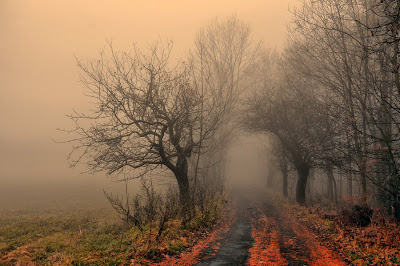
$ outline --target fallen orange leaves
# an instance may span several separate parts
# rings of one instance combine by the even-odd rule
[[[177,265],[188,266],[193,265],[199,262],[199,258],[202,250],[211,245],[214,244],[213,248],[216,252],[219,248],[220,244],[218,241],[215,245],[214,243],[222,238],[221,234],[228,232],[233,221],[232,212],[228,212],[226,216],[216,228],[205,238],[196,243],[189,251],[183,252],[178,256],[174,257],[168,257],[160,263],[154,263],[150,265],[158,265],[162,266],[167,265]]]
[[[306,239],[307,245],[311,251],[311,265],[327,265],[325,266],[333,265],[331,266],[340,265],[346,265],[339,257],[339,256],[334,253],[330,250],[316,241],[316,236],[308,230],[304,226],[297,223],[295,231],[298,235],[302,235]]]
[[[284,215],[284,219],[289,227],[290,226],[297,236],[301,238],[311,252],[310,257],[310,265],[327,265],[325,266],[333,265],[331,266],[338,265],[346,265],[339,257],[339,256],[324,246],[320,244],[317,240],[317,236],[313,233],[306,227],[302,224],[295,220],[292,216],[285,212],[282,212],[282,215]]]
[[[301,221],[301,226],[296,226],[297,229],[301,231],[306,227],[310,231],[314,232],[322,241],[318,244],[321,246],[315,249],[312,255],[316,265],[324,262],[318,261],[318,258],[327,257],[332,248],[348,263],[356,265],[400,265],[400,227],[377,217],[370,225],[362,228],[343,223],[333,218],[329,219],[325,217],[325,213],[332,213],[332,209],[324,208],[301,207],[287,203],[283,203],[281,207],[285,208],[289,212],[297,218],[295,219]]]
[[[259,206],[255,207],[258,211],[257,219],[253,223],[252,235],[255,242],[250,250],[250,257],[248,263],[250,266],[261,265],[287,265],[290,263],[303,263],[309,265],[347,265],[342,261],[338,255],[323,245],[317,240],[317,236],[311,232],[308,228],[299,222],[290,214],[277,206],[274,207],[270,204],[266,204],[265,207]]]
[[[253,223],[252,231],[252,235],[255,241],[252,248],[249,250],[250,256],[248,263],[250,266],[261,265],[287,265],[286,260],[282,257],[279,246],[279,234],[276,228],[275,221],[265,216],[263,216]]]

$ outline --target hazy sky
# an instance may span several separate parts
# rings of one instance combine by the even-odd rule
[[[65,116],[75,108],[82,111],[87,105],[87,100],[82,93],[82,86],[78,81],[76,64],[74,55],[80,58],[95,57],[104,45],[106,39],[112,39],[117,46],[126,49],[134,42],[144,45],[160,38],[168,38],[174,41],[175,52],[184,54],[191,45],[196,32],[210,20],[215,17],[224,18],[233,14],[251,25],[255,39],[262,39],[268,47],[282,47],[286,34],[286,28],[290,15],[288,9],[290,0],[207,0],[199,1],[177,0],[116,0],[66,0],[62,1],[46,0],[0,0],[0,191],[6,189],[10,181],[22,184],[40,183],[48,179],[53,183],[82,179],[79,169],[69,169],[66,159],[70,146],[52,143],[51,138],[61,138],[55,128],[68,128],[71,124]]]

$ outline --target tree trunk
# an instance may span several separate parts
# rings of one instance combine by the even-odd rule
[[[327,196],[330,201],[333,202],[333,184],[332,179],[330,175],[329,169],[326,169],[327,181]]]
[[[179,197],[180,205],[182,205],[182,206],[187,203],[190,199],[189,184],[189,182],[187,174],[186,175],[182,175],[178,177],[177,176],[179,191]]]
[[[180,166],[174,173],[178,184],[179,192],[179,201],[181,208],[182,206],[183,213],[187,212],[190,208],[191,204],[190,203],[190,188],[188,174],[188,169],[187,160],[183,160],[183,162],[179,164]]]
[[[288,171],[287,169],[283,169],[282,173],[283,179],[282,178],[283,184],[283,195],[286,199],[288,196],[288,192],[287,188],[288,184]]]
[[[360,170],[361,180],[361,192],[362,196],[361,203],[363,205],[367,205],[367,186],[366,171],[365,166],[366,162],[364,161],[363,160],[363,164]]]
[[[333,183],[334,187],[333,185],[334,191],[334,203],[337,204],[338,193],[337,190],[337,185],[335,180],[333,177]]]
[[[307,184],[307,188],[306,192],[308,196],[309,200],[309,201],[312,205],[313,200],[312,195],[312,182],[314,179],[314,173],[315,175],[314,169],[310,169],[309,178],[308,176]]]
[[[310,170],[310,166],[306,164],[302,164],[302,165],[296,167],[298,174],[298,178],[296,190],[296,199],[297,203],[301,205],[305,205],[305,198],[307,181],[309,174]]]
[[[339,198],[342,199],[343,193],[343,189],[342,187],[343,183],[342,185],[343,181],[343,173],[344,172],[340,171],[339,176]]]
[[[348,179],[348,193],[347,193],[349,197],[352,197],[352,174],[349,174]]]
[[[350,161],[349,163],[349,171],[350,169],[348,176],[348,180],[347,195],[350,199],[351,203],[352,202],[353,192],[353,188],[352,190],[353,186],[352,177],[353,177],[352,170],[352,165]]]
[[[336,204],[337,202],[337,198],[336,183],[333,172],[333,169],[331,165],[328,165],[326,171],[328,179],[328,193],[332,202]]]
[[[274,182],[273,178],[274,174],[272,170],[272,167],[268,166],[267,181],[267,187],[268,189],[272,189],[273,187]]]

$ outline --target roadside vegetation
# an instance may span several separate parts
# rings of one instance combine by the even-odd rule
[[[375,210],[373,213],[370,208],[365,208],[342,201],[336,205],[317,204],[306,206],[301,206],[290,201],[281,199],[277,200],[277,205],[315,234],[320,242],[331,250],[337,252],[343,260],[352,265],[396,265],[400,264],[400,229],[393,217],[381,210]]]
[[[130,264],[147,265],[160,262],[168,258],[178,256],[184,250],[192,246],[200,240],[205,238],[221,217],[225,209],[226,204],[222,197],[215,197],[207,203],[207,211],[199,212],[189,222],[185,222],[179,217],[174,217],[165,222],[160,232],[160,220],[155,220],[145,223],[140,226],[134,226],[126,222],[124,218],[117,214],[110,208],[91,210],[91,209],[55,211],[38,210],[32,211],[26,210],[4,211],[0,212],[0,265],[111,265]]]

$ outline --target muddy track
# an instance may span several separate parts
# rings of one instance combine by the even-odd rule
[[[307,228],[297,222],[291,216],[279,209],[258,189],[253,189],[244,193],[236,193],[235,201],[236,203],[236,218],[229,231],[220,235],[216,241],[203,249],[198,258],[200,262],[195,265],[306,265],[346,265],[336,255],[321,245],[316,239],[315,235],[310,232]]]
[[[245,198],[241,197],[236,201],[236,208],[235,219],[229,231],[220,236],[220,239],[208,247],[202,250],[200,257],[201,262],[197,264],[201,266],[206,265],[245,265],[249,257],[249,250],[253,244],[252,231],[252,224],[249,218],[250,213],[249,208],[249,200]]]
[[[273,226],[272,230],[277,230],[278,234],[278,238],[279,248],[280,253],[287,265],[309,265],[310,257],[311,253],[309,247],[306,245],[304,240],[295,233],[292,227],[283,215],[278,211],[274,205],[267,201],[264,201],[258,209],[259,215],[264,215],[269,218],[273,220]]]

